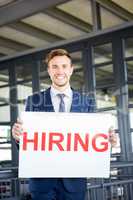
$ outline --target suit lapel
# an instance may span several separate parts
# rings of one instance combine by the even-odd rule
[[[73,92],[72,103],[71,107],[70,112],[81,112],[81,96],[79,92],[72,90]]]

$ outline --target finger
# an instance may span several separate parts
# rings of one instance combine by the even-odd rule
[[[108,131],[110,132],[108,133],[113,132],[114,132],[114,128],[115,127],[111,126]]]
[[[22,130],[23,130],[22,124],[16,123],[13,125],[14,130],[15,129],[17,129],[21,131]]]
[[[14,134],[21,135],[23,133],[23,129],[22,129],[15,127],[12,129],[12,133]]]
[[[20,139],[20,135],[15,133],[16,134],[13,133],[12,135],[14,139],[19,141]]]
[[[23,121],[19,118],[17,118],[17,123],[22,124],[23,124]]]

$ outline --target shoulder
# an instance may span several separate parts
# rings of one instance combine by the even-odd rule
[[[38,100],[43,97],[47,96],[47,93],[50,93],[50,88],[48,88],[48,89],[43,91],[37,92],[27,97],[27,101],[29,99],[36,100],[34,101]]]
[[[73,92],[73,98],[75,98],[79,105],[82,107],[82,111],[87,112],[94,112],[95,110],[95,101],[91,94],[88,92],[82,92],[74,90],[72,90]]]
[[[47,90],[35,93],[34,94],[27,97],[26,104],[26,110],[28,111],[29,110],[33,110],[33,107],[38,107],[42,105],[45,99],[45,97],[46,99],[48,95],[50,92],[50,88],[47,89]]]

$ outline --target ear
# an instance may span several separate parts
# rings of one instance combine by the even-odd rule
[[[71,69],[71,76],[73,74],[74,68],[72,64]]]
[[[50,77],[50,75],[49,66],[48,68],[47,66],[47,71]]]

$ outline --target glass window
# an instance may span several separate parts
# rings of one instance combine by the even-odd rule
[[[11,145],[10,140],[11,142],[10,130],[10,126],[0,126],[0,164],[2,160],[3,161],[11,160]]]
[[[131,133],[132,145],[132,153],[133,151],[133,132]]]
[[[18,116],[22,115],[21,114],[21,112],[25,111],[25,103],[19,103],[18,106]]]
[[[125,40],[125,56],[126,58],[129,57],[133,56],[133,38],[129,38]]]
[[[25,100],[28,96],[32,94],[32,83],[31,82],[27,82],[25,83],[20,85],[20,84],[17,85],[18,93],[18,100]]]
[[[0,88],[0,103],[9,103],[9,87],[3,87],[5,88]]]
[[[102,89],[96,90],[96,99],[97,109],[105,108],[114,107],[116,106],[116,100],[115,93],[111,90],[113,89],[106,88],[108,89]]]
[[[22,65],[18,64],[20,65],[16,64],[16,69],[17,81],[21,81],[30,80],[31,82],[32,78],[32,73],[31,69],[32,67],[32,63],[23,63],[25,64],[20,64]]]
[[[128,87],[129,99],[129,104],[132,104],[133,107],[133,83],[131,86],[131,83]]]
[[[126,62],[127,66],[128,79],[129,85],[130,83],[133,84],[133,60],[129,61]]]
[[[130,111],[130,125],[133,130],[133,108],[131,108]]]
[[[131,134],[132,146],[132,152],[133,150],[133,108],[130,108],[129,112],[130,110],[129,114],[130,120]]]
[[[97,67],[95,71],[96,75],[96,84],[99,88],[100,85],[104,85],[105,86],[111,84],[115,83],[114,82],[113,66],[114,65],[104,65],[106,66]]]
[[[8,71],[7,69],[3,70],[0,70],[0,86],[7,85],[9,80],[9,76]]]
[[[9,122],[10,120],[10,106],[8,105],[6,106],[0,106],[0,122]]]
[[[82,54],[79,50],[78,52],[75,52],[71,53],[72,61],[74,69],[73,76],[72,74],[71,81],[71,85],[74,89],[78,90],[82,90],[84,83],[84,76],[82,62]]]
[[[112,61],[112,44],[110,43],[106,44],[97,46],[94,46],[94,64],[98,64],[110,61]]]

